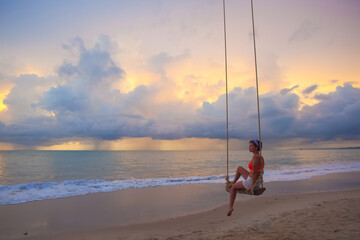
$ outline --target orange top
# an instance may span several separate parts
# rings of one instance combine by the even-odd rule
[[[249,163],[249,167],[248,165],[250,172],[253,172],[253,167],[251,161]],[[259,172],[261,169],[259,165],[257,171]],[[264,163],[262,163],[262,168],[264,168]]]

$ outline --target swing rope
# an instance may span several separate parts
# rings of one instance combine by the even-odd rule
[[[256,47],[255,33],[254,20],[253,2],[253,0],[251,0],[251,9],[252,17],[253,41],[255,66],[256,80],[257,99],[258,120],[259,139],[259,145],[261,145],[261,133],[260,118],[260,112],[259,99],[259,95],[258,78],[257,62]],[[261,146],[260,147],[260,151],[259,152],[261,157]]]
[[[228,83],[227,64],[227,50],[226,31],[226,17],[225,4],[225,0],[223,0],[223,13],[224,21],[223,19],[224,25],[224,36],[225,54],[225,70],[226,88],[226,122],[227,140],[227,173],[226,177],[228,180],[229,176],[229,142],[228,123],[229,122],[228,115]]]
[[[229,123],[228,110],[228,83],[227,60],[227,51],[226,28],[226,17],[225,4],[225,0],[223,0],[223,12],[224,32],[224,36],[225,64],[225,68],[226,90],[226,119],[227,141],[227,169],[226,180],[229,184],[229,134],[228,127]],[[259,138],[259,145],[261,146],[261,132],[260,115],[259,92],[258,76],[257,63],[256,49],[255,30],[254,15],[253,4],[253,0],[251,0],[251,4],[252,24],[253,40],[254,54],[254,58],[256,78],[257,101],[258,120]],[[260,175],[257,180],[257,182],[261,182],[262,187],[258,193],[254,192],[254,189],[252,189],[252,194],[258,195],[263,193],[262,192],[266,190],[263,187],[263,179],[262,177],[263,173],[263,169]],[[259,152],[261,157],[261,148]],[[247,192],[242,192],[245,193]]]

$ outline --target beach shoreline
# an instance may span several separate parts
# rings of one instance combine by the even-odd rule
[[[106,193],[98,193],[66,198],[37,201],[20,204],[0,206],[0,239],[146,239],[165,239],[169,237],[176,239],[224,239],[224,236],[229,235],[226,239],[235,239],[240,233],[236,229],[248,230],[243,227],[248,226],[253,230],[252,235],[262,231],[261,227],[255,231],[257,224],[271,225],[284,216],[290,218],[301,213],[306,216],[306,209],[313,208],[324,208],[322,216],[328,216],[324,219],[331,225],[331,205],[340,204],[343,209],[343,215],[359,213],[360,185],[360,172],[346,172],[313,177],[309,179],[286,182],[271,182],[265,184],[267,189],[263,195],[258,197],[243,195],[238,195],[233,216],[226,217],[228,196],[222,184],[196,184],[179,186],[132,189]],[[354,226],[359,226],[360,219],[356,220]],[[348,205],[357,206],[352,208],[348,209]],[[273,216],[274,222],[268,217]],[[355,233],[352,229],[349,233]]]

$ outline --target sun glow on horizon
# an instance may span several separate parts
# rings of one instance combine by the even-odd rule
[[[185,139],[169,140],[162,140],[154,139],[147,137],[142,138],[126,138],[115,140],[110,141],[104,140],[91,140],[87,139],[71,140],[67,142],[60,144],[55,144],[51,146],[40,146],[36,147],[36,150],[99,150],[122,151],[136,151],[145,150],[168,151],[195,150],[218,150],[222,151],[226,149],[225,140],[217,139],[183,138]],[[237,143],[242,140],[233,140],[233,144]]]
[[[97,140],[81,139],[65,142],[61,144],[57,144],[50,146],[39,146],[35,148],[24,148],[20,146],[9,144],[1,144],[3,145],[0,150],[31,150],[54,151],[93,151],[97,150],[104,151],[222,151],[226,152],[226,140],[220,139],[196,138],[188,138],[173,140],[159,140],[146,137],[147,138],[125,138],[111,141],[103,140]],[[265,146],[264,148],[264,152],[271,150],[291,150],[311,148],[331,148],[354,147],[360,147],[360,142],[357,140],[343,140],[339,139],[327,141],[320,141],[316,143],[310,143],[305,139],[298,139],[282,140],[268,141],[264,139]],[[248,150],[248,140],[233,139],[229,139],[229,151]]]
[[[57,144],[49,146],[40,146],[36,147],[36,150],[92,150],[92,144],[87,143],[88,141],[87,142],[75,141],[69,141],[61,144]]]

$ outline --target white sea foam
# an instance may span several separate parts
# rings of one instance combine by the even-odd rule
[[[334,173],[349,172],[356,171],[360,171],[360,162],[353,162],[346,164],[332,164],[310,165],[304,165],[300,168],[293,166],[284,167],[280,169],[276,170],[271,170],[265,171],[264,176],[264,182],[283,181],[291,181],[305,179],[315,176],[324,175]]]
[[[155,178],[118,180],[108,181],[99,179],[91,180],[80,180],[57,182],[30,183],[26,184],[0,186],[0,205],[22,203],[32,201],[82,195],[91,193],[104,192],[108,192],[133,188],[142,188],[160,186],[170,186],[192,184],[217,183],[224,183],[224,176],[208,176],[204,177],[194,177],[172,178]],[[290,181],[304,179],[319,175],[323,175],[331,173],[341,172],[360,171],[360,161],[347,164],[325,164],[316,166],[312,165],[304,166],[297,168],[295,166],[274,170],[266,170],[264,176],[264,182],[281,181]]]

